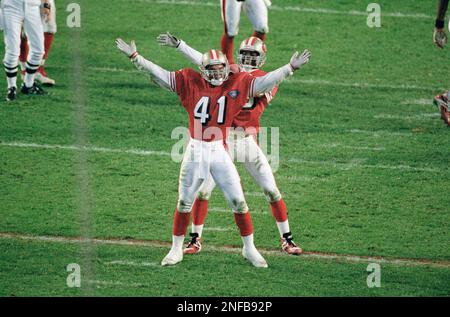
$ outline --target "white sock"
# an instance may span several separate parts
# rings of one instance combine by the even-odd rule
[[[26,62],[20,62],[20,67],[22,71],[25,71],[26,69]]]
[[[202,233],[204,225],[195,225],[193,222],[192,225],[192,233],[197,233],[200,238],[202,235]]]
[[[35,74],[31,74],[27,72],[25,74],[24,80],[25,86],[29,88],[33,86],[34,82],[34,80]]]
[[[253,234],[251,234],[247,236],[241,236],[244,246],[246,249],[249,248],[256,248],[254,244],[254,238]]]
[[[7,77],[8,88],[15,87],[17,87],[17,78],[16,76],[14,77]]]
[[[280,237],[283,237],[283,234],[290,232],[290,229],[288,220],[287,220],[283,222],[276,222],[280,235]]]
[[[177,248],[181,253],[182,251],[185,238],[185,236],[178,236],[172,235],[172,249],[176,250]]]

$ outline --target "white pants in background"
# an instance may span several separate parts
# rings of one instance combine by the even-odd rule
[[[235,0],[221,0],[221,4],[222,20],[224,21],[227,35],[234,38],[238,33],[239,27],[241,9],[243,8],[255,31],[259,33],[268,33],[269,29],[268,24],[268,11],[266,1],[262,0],[247,0],[243,2]]]
[[[3,0],[2,5],[4,32],[5,48],[4,65],[7,76],[17,75],[20,50],[21,33],[23,28],[29,43],[29,52],[27,62],[27,67],[31,72],[35,72],[41,64],[42,58],[44,54],[44,34],[40,11],[40,0]]]

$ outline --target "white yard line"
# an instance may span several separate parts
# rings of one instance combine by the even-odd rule
[[[351,83],[330,81],[317,79],[311,79],[292,78],[285,80],[283,84],[297,84],[316,85],[333,86],[355,88],[364,89],[368,88],[381,89],[406,90],[417,90],[434,91],[445,90],[445,87],[438,87],[426,86],[403,84],[402,85],[386,84],[361,83],[355,82]],[[110,67],[90,67],[88,71],[104,72],[117,73],[135,73],[140,72],[133,68],[125,69]],[[50,66],[55,68],[66,69],[71,67],[63,66]]]
[[[328,148],[340,148],[354,150],[358,150],[379,151],[383,151],[386,149],[383,147],[376,147],[358,146],[349,146],[341,144],[335,143],[331,144],[322,144],[318,145],[319,147]]]
[[[301,260],[305,258],[313,259],[334,260],[339,262],[358,263],[372,263],[391,264],[401,266],[418,266],[444,268],[450,268],[450,261],[445,260],[439,261],[434,261],[426,259],[400,258],[373,256],[366,256],[339,254],[316,252],[306,252],[297,258]],[[8,239],[34,241],[52,243],[66,243],[75,244],[90,243],[104,245],[136,246],[141,247],[166,248],[170,248],[170,242],[154,241],[111,239],[92,239],[88,240],[77,237],[49,236],[36,236],[24,234],[6,233],[0,233],[0,239]],[[216,246],[209,244],[205,244],[203,249],[206,253],[207,251],[239,254],[241,253],[241,247],[232,247]],[[274,256],[288,256],[279,250],[259,249],[262,254]],[[131,262],[127,264],[125,260],[116,264],[135,266],[135,263]]]
[[[269,10],[278,11],[299,12],[303,13],[326,14],[337,15],[360,16],[367,16],[369,12],[355,10],[345,11],[322,8],[308,8],[300,6],[291,5],[283,6],[273,3]],[[133,1],[152,4],[171,5],[203,6],[208,7],[220,7],[219,1],[212,2],[210,1],[198,1],[176,0],[135,0]],[[382,11],[382,17],[402,18],[417,19],[433,19],[433,16],[428,15],[424,14],[416,14],[396,12],[386,12]],[[360,5],[360,9],[366,9],[366,5]]]
[[[222,208],[218,207],[212,207],[208,209],[208,211],[215,212],[225,213],[232,214],[232,211],[229,209]],[[265,211],[256,211],[252,210],[250,211],[252,215],[259,214],[267,214],[267,212]],[[207,228],[206,226],[205,228]]]
[[[354,159],[349,162],[323,161],[316,161],[292,158],[287,161],[294,163],[303,164],[319,165],[326,166],[331,166],[335,168],[343,170],[347,170],[355,168],[380,169],[400,170],[411,171],[427,172],[434,173],[441,173],[443,170],[435,168],[420,167],[416,167],[405,165],[389,165],[375,164],[377,165],[369,164],[364,164],[365,159]]]
[[[104,263],[104,264],[109,265],[118,265],[127,266],[146,267],[156,267],[160,268],[161,267],[160,263],[154,262],[139,262],[124,260],[113,260],[115,261],[105,262]]]
[[[387,169],[398,170],[404,170],[426,172],[440,173],[442,169],[423,167],[417,167],[405,165],[384,165],[380,164],[370,165],[364,164],[365,159],[354,159],[348,162],[322,161],[305,160],[298,158],[287,158],[288,161],[292,163],[331,166],[342,170],[346,170],[354,168]],[[0,142],[0,146],[28,148],[53,149],[69,150],[82,151],[80,150],[106,153],[111,153],[128,154],[148,156],[150,155],[165,156],[170,156],[170,152],[158,151],[152,151],[132,149],[113,149],[98,147],[79,147],[71,145],[67,146],[61,145],[37,144],[33,143],[13,142]],[[245,195],[247,196],[264,197],[263,192],[246,192]]]
[[[433,100],[431,99],[416,99],[414,100],[406,100],[401,103],[403,105],[425,105],[429,106],[433,105]]]
[[[437,113],[425,113],[414,115],[395,115],[382,113],[374,116],[375,119],[385,119],[404,120],[428,120],[433,119],[433,120],[439,117],[440,117],[440,113],[435,112]]]
[[[86,283],[94,285],[98,287],[107,286],[111,286],[132,287],[136,288],[141,287],[147,286],[146,285],[139,283],[126,283],[118,281],[112,281],[96,280],[86,279],[88,280],[83,279],[82,282],[82,283]]]

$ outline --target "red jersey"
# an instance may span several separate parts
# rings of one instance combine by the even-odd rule
[[[250,98],[239,114],[235,117],[232,126],[236,128],[240,127],[241,128],[245,129],[247,133],[254,134],[258,133],[260,126],[260,119],[266,107],[270,102],[275,95],[278,89],[278,85],[272,89],[272,91],[265,94],[261,97],[254,97]],[[251,72],[250,74],[255,77],[259,77],[263,76],[267,73],[259,69],[258,69]]]
[[[189,119],[189,130],[192,138],[205,141],[210,141],[226,139],[227,135],[227,128],[231,127],[234,118],[242,109],[249,99],[249,95],[253,88],[253,82],[255,77],[245,72],[235,73],[230,73],[228,79],[219,86],[213,86],[203,79],[200,73],[188,68],[172,73],[171,84],[172,88],[178,95],[182,105],[188,113]]]

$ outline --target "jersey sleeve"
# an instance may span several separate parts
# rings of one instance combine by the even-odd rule
[[[241,75],[240,82],[240,89],[243,93],[241,97],[243,99],[244,105],[248,100],[250,98],[253,96],[254,83],[255,77],[245,72],[240,72],[242,73],[238,73]]]
[[[183,98],[189,90],[189,83],[192,78],[192,73],[191,75],[192,70],[188,68],[184,69],[182,69],[175,72],[171,72],[170,80],[170,84],[173,91],[177,93],[181,98]]]
[[[265,93],[265,97],[266,97],[268,103],[272,102],[271,101],[274,97],[278,90],[279,86],[275,86],[270,92]]]

